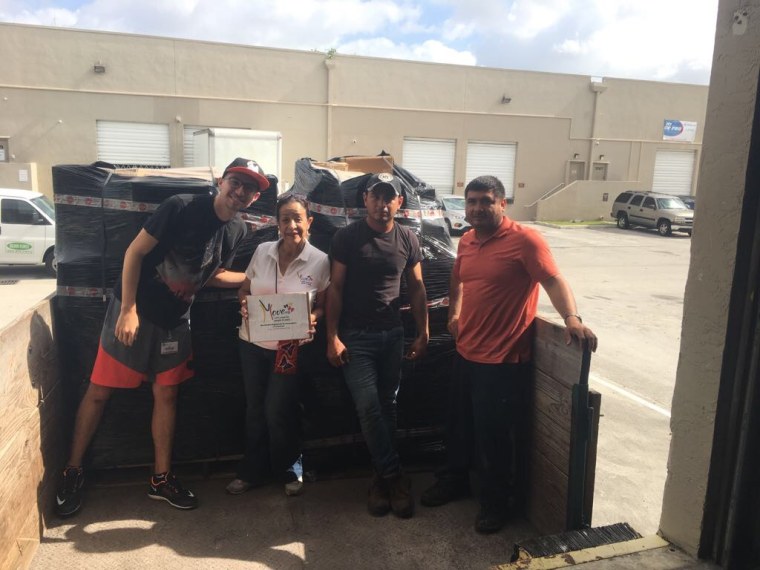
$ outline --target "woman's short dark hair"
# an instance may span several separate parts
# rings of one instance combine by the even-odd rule
[[[275,213],[277,221],[279,221],[279,214],[282,207],[290,203],[295,202],[301,205],[305,209],[307,217],[310,217],[309,203],[303,196],[290,192],[286,192],[280,196],[277,200]]]
[[[467,185],[465,189],[465,198],[469,191],[478,191],[483,192],[492,191],[496,199],[504,199],[506,196],[505,188],[502,182],[494,176],[489,175],[485,175],[472,179]]]

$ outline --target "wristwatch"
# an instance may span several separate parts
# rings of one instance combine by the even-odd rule
[[[583,322],[582,317],[578,314],[570,314],[565,316],[564,316],[563,320],[565,323],[566,324],[567,319],[571,317],[574,317],[578,319],[581,324]]]

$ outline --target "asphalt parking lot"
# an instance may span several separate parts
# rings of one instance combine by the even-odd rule
[[[56,283],[55,279],[48,274],[42,264],[38,266],[0,266],[0,329],[3,329],[31,307],[55,291]]]
[[[600,345],[592,360],[591,387],[603,394],[593,526],[627,521],[642,534],[653,534],[658,527],[670,437],[670,408],[679,350],[684,288],[688,269],[691,240],[684,233],[665,238],[650,230],[620,230],[612,226],[565,229],[535,226],[546,236],[561,270],[573,288],[584,322],[598,334]],[[40,267],[0,267],[0,329],[55,290],[55,281]],[[557,316],[543,292],[538,309],[545,317]]]
[[[614,227],[591,227],[583,229],[557,229],[537,226],[548,240],[560,268],[573,288],[580,313],[599,338],[599,348],[591,361],[590,387],[602,394],[602,415],[600,427],[593,526],[627,521],[642,534],[652,534],[658,529],[670,438],[670,409],[679,354],[684,291],[689,264],[691,239],[680,232],[664,238],[651,230],[620,230]],[[542,293],[538,311],[546,316],[556,315],[546,295]]]

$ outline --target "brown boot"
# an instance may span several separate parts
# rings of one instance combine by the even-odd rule
[[[387,480],[390,498],[390,506],[394,514],[401,518],[409,518],[413,516],[415,504],[411,491],[411,480],[403,472],[399,472],[398,474]]]
[[[375,474],[373,477],[368,493],[368,510],[371,515],[378,517],[386,515],[391,509],[388,485],[386,480]]]

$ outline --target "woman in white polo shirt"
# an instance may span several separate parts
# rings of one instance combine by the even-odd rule
[[[286,194],[277,199],[276,216],[280,237],[279,241],[262,243],[257,247],[246,271],[246,279],[238,294],[244,320],[240,330],[240,352],[246,399],[246,451],[235,479],[225,488],[229,494],[241,494],[251,488],[265,483],[272,477],[281,478],[287,495],[298,495],[302,489],[302,477],[300,439],[300,382],[312,348],[309,341],[264,341],[253,343],[248,341],[246,296],[285,293],[312,292],[314,300],[311,313],[312,334],[317,321],[324,313],[325,292],[329,284],[330,267],[327,255],[308,243],[308,232],[312,221],[306,200],[293,194]]]

